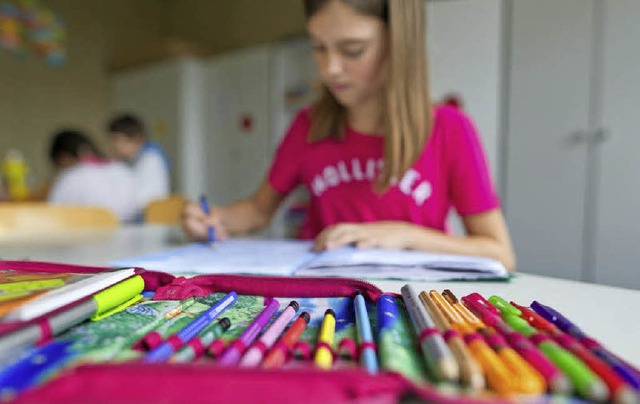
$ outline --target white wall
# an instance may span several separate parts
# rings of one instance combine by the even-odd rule
[[[459,93],[462,97],[466,111],[474,120],[482,138],[487,156],[497,185],[499,163],[499,119],[501,72],[501,28],[502,0],[462,0],[460,1],[448,1],[428,2],[426,7],[428,28],[427,44],[430,61],[430,84],[434,101],[451,92]]]

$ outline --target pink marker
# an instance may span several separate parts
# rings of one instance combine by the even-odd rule
[[[255,367],[259,365],[267,351],[271,348],[277,339],[282,333],[287,325],[293,318],[299,308],[299,304],[295,301],[291,301],[289,305],[284,309],[280,315],[264,333],[257,342],[252,345],[242,358],[240,362],[240,366],[247,367]]]
[[[266,307],[235,341],[223,352],[218,361],[218,365],[222,367],[228,367],[237,365],[242,356],[250,345],[265,327],[271,318],[277,311],[280,305],[276,299],[272,299]]]

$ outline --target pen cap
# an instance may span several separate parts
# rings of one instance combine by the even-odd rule
[[[331,309],[327,309],[325,312],[325,316],[328,315],[330,315],[334,317],[334,318],[336,317],[335,312]]]
[[[102,291],[95,294],[93,298],[96,302],[97,307],[96,314],[101,314],[127,301],[140,294],[144,288],[144,280],[139,274],[118,283]]]
[[[231,323],[230,319],[226,317],[223,317],[219,322],[219,323],[224,331],[225,329],[225,331],[230,327]]]
[[[304,312],[299,316],[302,317],[308,325],[309,321],[310,323],[310,314],[308,312]]]
[[[295,310],[293,311],[297,312],[299,308],[299,304],[298,302],[294,300],[295,301],[291,301],[288,306],[290,306]]]

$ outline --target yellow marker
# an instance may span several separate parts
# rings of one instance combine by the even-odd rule
[[[459,333],[453,329],[450,323],[426,292],[422,291],[419,296],[420,299],[425,308],[445,337],[445,339],[457,361],[460,369],[460,377],[462,384],[476,390],[482,389],[485,385],[485,381],[482,370],[467,348]]]
[[[335,333],[336,320],[334,310],[328,309],[325,313],[321,326],[317,342],[315,354],[315,362],[317,366],[325,370],[330,369],[333,363],[333,348]]]
[[[475,331],[475,327],[465,321],[461,314],[455,310],[453,303],[457,302],[457,298],[448,290],[445,291],[446,300],[441,294],[434,290],[428,294],[449,320],[454,328],[464,335],[464,339],[469,349],[474,357],[479,363],[485,374],[487,383],[493,390],[502,395],[508,395],[518,392],[514,382],[514,376],[498,356],[487,344],[480,334]]]
[[[482,335],[497,354],[503,363],[514,375],[515,386],[518,392],[526,394],[543,394],[546,390],[546,383],[542,375],[531,365],[506,343],[503,337],[490,329],[452,294],[448,289],[444,293],[450,301],[455,301],[452,305],[455,311]]]

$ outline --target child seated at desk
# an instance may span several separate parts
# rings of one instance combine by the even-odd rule
[[[194,203],[187,205],[183,215],[183,228],[192,239],[207,239],[207,226],[213,226],[220,237],[248,232],[266,226],[285,197],[298,185],[304,185],[311,195],[310,206],[302,231],[303,238],[316,238],[315,247],[320,250],[351,244],[361,247],[383,247],[491,257],[500,261],[511,271],[515,268],[515,260],[509,235],[478,134],[471,120],[457,108],[449,106],[432,106],[429,97],[425,48],[424,0],[305,0],[303,4],[316,66],[323,84],[323,93],[318,101],[298,113],[281,143],[265,179],[256,192],[248,198],[226,206],[213,207],[208,216]],[[466,236],[454,236],[447,230],[447,216],[454,208],[462,219],[466,232]]]
[[[169,177],[170,163],[165,151],[156,143],[149,140],[143,122],[133,115],[121,115],[113,119],[108,126],[109,137],[115,157],[129,165],[132,169],[136,186],[136,202],[137,206],[136,221],[142,221],[142,213],[145,207],[152,201],[167,198],[170,193],[170,181]]]
[[[47,199],[50,203],[100,206],[109,209],[115,213],[122,222],[132,221],[136,211],[135,186],[131,170],[122,163],[107,160],[87,135],[75,130],[64,130],[54,134],[50,147],[49,156],[58,173],[52,185]]]

